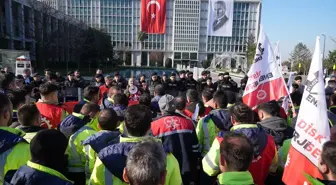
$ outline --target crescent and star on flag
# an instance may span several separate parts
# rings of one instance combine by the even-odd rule
[[[157,12],[158,11],[160,11],[160,3],[156,0],[152,0],[147,3],[147,7],[146,8],[148,13],[150,13],[149,9],[151,5],[156,5],[158,8]],[[152,19],[155,19],[156,18],[156,14],[154,13],[152,13],[151,16]]]

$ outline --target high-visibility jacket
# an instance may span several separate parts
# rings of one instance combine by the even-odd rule
[[[21,130],[26,134],[22,137],[29,143],[30,143],[34,136],[41,130],[45,129],[45,128],[38,126],[20,126],[22,125],[19,126],[15,129],[19,129]]]
[[[260,127],[255,124],[241,124],[232,127],[231,131],[244,134],[244,135],[248,136],[255,148],[255,152],[256,154],[249,169],[253,177],[255,183],[259,185],[263,185],[269,172],[276,172],[278,162],[277,149],[273,137],[269,135]],[[220,144],[223,140],[223,136],[225,135],[225,132],[221,132],[217,138],[214,141],[210,150],[204,158],[203,157],[202,163],[204,172],[211,176],[215,176],[220,172],[219,167]]]
[[[86,156],[85,167],[85,174],[88,181],[90,177],[93,170],[97,155],[101,150],[107,146],[112,144],[119,143],[120,137],[119,139],[120,134],[119,130],[111,131],[106,130],[102,130],[94,134],[84,141],[83,142],[84,147],[83,149]]]
[[[204,156],[207,154],[210,149],[212,142],[213,142],[220,131],[229,131],[232,126],[230,115],[228,111],[224,109],[219,109],[217,110],[213,110],[206,116],[201,119],[198,123],[196,128],[196,132],[197,136],[200,146],[201,155]]]
[[[42,102],[37,102],[36,105],[39,110],[41,114],[41,126],[45,128],[54,129],[58,127],[58,126],[61,122],[66,116],[67,113],[66,112],[61,106],[53,104],[50,104]]]
[[[11,181],[11,184],[30,185],[40,185],[44,184],[53,185],[71,185],[74,183],[73,182],[66,178],[64,175],[57,171],[48,167],[29,161],[26,163],[28,164],[23,166],[16,172]]]
[[[217,178],[218,180],[219,185],[253,185],[254,183],[253,177],[249,171],[243,171],[239,172],[226,172],[219,174]]]
[[[89,183],[91,185],[128,185],[123,180],[122,173],[123,175],[123,170],[126,165],[126,160],[128,152],[139,142],[143,140],[143,139],[147,137],[131,137],[129,138],[120,136],[120,143],[112,145],[110,145],[99,152],[96,162]],[[178,162],[174,156],[170,153],[167,153],[166,166],[167,173],[165,185],[181,185],[182,181]]]
[[[69,115],[66,117],[64,119],[60,124],[58,130],[61,132],[68,138],[72,135],[78,130],[85,125],[91,121],[91,120],[90,116],[87,116],[74,112],[70,115]]]
[[[68,148],[68,171],[72,173],[76,173],[85,172],[85,164],[86,156],[84,152],[82,142],[86,140],[89,137],[99,131],[98,126],[98,122],[96,118],[94,118],[86,125],[82,127],[78,130],[72,135],[70,136]]]
[[[18,169],[23,165],[27,163],[27,161],[31,159],[30,150],[30,146],[27,142],[23,137],[26,134],[22,131],[17,129],[5,127],[0,127],[0,143],[2,143],[0,147],[0,170],[0,184],[4,184],[4,180],[9,183],[9,182],[12,177],[13,173],[6,173],[8,172],[12,172],[17,170]]]

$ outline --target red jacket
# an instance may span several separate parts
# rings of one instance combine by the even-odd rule
[[[41,114],[41,125],[42,127],[52,129],[56,129],[64,117],[66,112],[65,111],[61,106],[50,104],[45,103],[41,102],[37,102],[36,105],[39,110]]]
[[[276,146],[273,137],[269,135],[267,135],[267,143],[264,149],[261,153],[261,154],[255,157],[254,158],[249,168],[249,172],[251,173],[254,180],[254,183],[260,185],[264,185],[264,183],[270,171],[270,170],[273,160],[274,157],[275,159],[277,154],[276,150]],[[223,140],[223,137],[216,137],[220,144]]]
[[[107,94],[109,90],[109,86],[108,88],[105,84],[99,87],[100,90],[99,93],[99,104],[101,104],[102,100],[103,99],[105,94],[107,95]]]

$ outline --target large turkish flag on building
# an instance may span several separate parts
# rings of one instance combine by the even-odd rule
[[[164,34],[166,29],[166,0],[141,0],[141,31],[147,33]]]

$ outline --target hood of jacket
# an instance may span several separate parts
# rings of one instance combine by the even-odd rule
[[[231,121],[231,117],[228,110],[222,109],[215,109],[217,110],[212,110],[204,119],[205,123],[206,122],[210,119],[211,119],[219,130],[224,131],[229,131],[231,129],[232,125]]]
[[[287,121],[279,117],[272,117],[265,119],[258,123],[263,127],[265,127],[274,131],[281,132],[285,131],[287,128]]]
[[[119,143],[120,130],[112,131],[103,130],[101,131],[100,131],[91,136],[82,143],[84,145],[90,145],[95,152],[98,153],[104,148],[109,145],[117,143]]]
[[[254,155],[256,156],[260,155],[265,148],[267,144],[267,140],[268,138],[267,134],[263,129],[263,128],[258,125],[254,124],[240,124],[232,127],[231,130],[232,131],[236,133],[244,134],[248,139],[252,142],[254,150]]]
[[[77,116],[73,115],[69,115],[60,123],[59,128],[59,129],[64,135],[69,138],[70,136],[80,128],[82,127],[91,121],[91,118],[88,116],[84,116],[81,118]]]
[[[6,127],[0,127],[0,154],[4,153],[4,152],[13,147],[18,143],[22,142],[26,142],[26,140],[22,137],[26,134],[22,131],[17,129]]]
[[[113,102],[110,101],[109,98],[105,98],[105,100],[104,98],[102,103],[104,107],[105,108],[113,108],[114,105]]]
[[[110,145],[101,150],[98,155],[99,158],[107,169],[115,176],[119,178],[120,180],[124,181],[123,178],[123,172],[124,168],[126,165],[126,161],[129,151],[137,144],[143,140],[149,137],[126,137],[122,135],[120,137],[120,143],[114,144],[115,145]],[[164,150],[167,154],[169,151],[163,146]],[[162,140],[158,140],[159,143]]]

